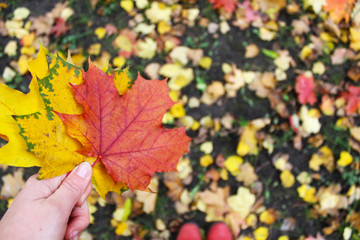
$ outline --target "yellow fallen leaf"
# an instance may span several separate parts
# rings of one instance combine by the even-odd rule
[[[113,66],[118,67],[123,67],[121,66],[125,65],[126,61],[126,58],[121,56],[117,56],[119,57],[115,57],[113,60]]]
[[[16,72],[12,69],[10,67],[6,66],[4,69],[2,76],[3,80],[6,82],[11,82],[14,78],[16,76]]]
[[[340,201],[340,197],[339,195],[329,191],[328,187],[319,197],[320,209],[323,210],[327,210],[336,208]]]
[[[98,39],[102,39],[104,38],[106,34],[106,30],[102,27],[99,27],[95,29],[95,32],[94,32]]]
[[[278,240],[289,240],[289,237],[287,235],[283,235],[279,237]]]
[[[213,143],[210,141],[205,141],[207,142],[203,142],[200,146],[200,151],[205,152],[203,153],[208,154],[212,153],[213,149]]]
[[[311,183],[312,181],[312,179],[309,172],[303,171],[300,173],[299,173],[296,179],[300,182],[299,183],[303,184],[307,184],[307,185]]]
[[[118,225],[115,230],[115,234],[119,236],[121,236],[126,229],[127,229],[127,225],[126,222],[122,222],[119,224]]]
[[[280,174],[280,176],[281,182],[284,187],[285,188],[289,188],[293,186],[295,182],[295,178],[291,172],[289,171],[291,170],[286,170],[284,171]]]
[[[258,228],[254,230],[254,234],[255,240],[265,240],[267,239],[269,234],[268,232],[268,228],[266,227],[258,227]]]
[[[225,168],[234,176],[235,176],[240,172],[240,168],[239,168],[242,163],[243,163],[243,159],[241,157],[234,155],[232,155],[227,158],[224,164]]]
[[[228,179],[228,173],[226,169],[224,168],[223,167],[220,171],[220,176],[222,180],[227,181]]]
[[[239,187],[236,195],[230,196],[227,200],[227,202],[231,210],[238,213],[241,217],[241,218],[245,219],[248,215],[256,199],[255,195],[251,193],[249,189],[244,187]]]
[[[14,12],[14,16],[13,19],[18,20],[22,20],[26,19],[29,15],[30,14],[30,10],[28,8],[24,7],[18,7],[20,8],[16,8]]]
[[[80,67],[82,67],[85,61],[86,61],[86,57],[83,54],[79,53],[80,54],[75,54],[71,56],[73,62],[75,66]]]
[[[10,37],[14,37],[14,36],[20,39],[24,36],[29,34],[29,31],[23,28],[23,21],[21,20],[7,20],[5,23],[5,27],[8,32],[8,33]]]
[[[274,209],[272,208],[271,208],[267,210],[262,212],[260,215],[259,219],[260,221],[261,222],[266,224],[269,225],[273,224],[276,220],[276,213]]]
[[[136,6],[138,9],[143,9],[149,5],[149,1],[147,0],[135,0]]]
[[[177,91],[171,90],[169,93],[170,98],[175,102],[179,101],[180,94],[179,91]]]
[[[259,33],[261,39],[265,41],[269,41],[273,40],[276,36],[276,32],[274,31],[272,31],[264,27],[261,27]]]
[[[303,47],[300,54],[300,58],[303,60],[304,60],[312,53],[312,49],[307,45]]]
[[[214,161],[214,160],[211,155],[207,154],[201,157],[200,158],[200,165],[203,167],[207,167],[213,163]]]
[[[101,44],[99,43],[94,44],[90,45],[88,49],[88,53],[91,55],[99,55],[101,51]]]
[[[152,59],[155,55],[157,47],[157,43],[151,38],[148,37],[143,40],[139,40],[136,45],[138,50],[137,55],[141,58],[148,59]]]
[[[333,154],[330,148],[326,146],[324,146],[320,148],[318,152],[313,154],[309,162],[309,165],[310,169],[317,171],[321,170],[320,169],[320,166],[323,165],[328,171],[332,172],[334,169],[334,159]]]
[[[133,10],[134,6],[134,2],[131,0],[121,0],[120,5],[125,11],[130,12]]]
[[[251,214],[250,213],[246,219],[246,224],[250,226],[251,227],[255,228],[257,224],[257,222],[258,220],[256,215],[252,213]]]
[[[313,11],[318,14],[319,14],[324,6],[326,6],[326,0],[304,0],[303,5],[304,3],[304,8],[306,9],[310,7],[312,7]]]
[[[351,48],[356,51],[360,50],[360,29],[358,28],[350,27],[350,48]]]
[[[231,65],[227,63],[223,63],[222,66],[222,71],[226,74],[228,74],[232,72],[233,70],[233,69]]]
[[[117,36],[114,41],[114,45],[118,48],[127,52],[132,52],[133,50],[133,45],[131,41],[126,35],[121,34]]]
[[[257,144],[257,140],[255,136],[256,134],[256,128],[250,124],[245,127],[241,135],[239,143],[238,142],[237,152],[240,156],[244,156],[249,154],[252,155],[257,155],[259,150],[258,149]]]
[[[326,69],[324,64],[322,63],[324,62],[319,61],[317,62],[315,62],[312,68],[312,72],[315,74],[317,74],[321,75],[325,73]]]
[[[212,63],[212,59],[209,57],[204,57],[202,58],[201,58],[199,62],[199,66],[200,66],[205,69],[208,70],[211,68]]]
[[[197,131],[200,127],[201,126],[199,122],[198,121],[194,121],[194,122],[191,128],[193,131]]]
[[[170,113],[176,118],[180,118],[185,116],[186,114],[185,110],[183,106],[179,101],[178,103],[174,104],[170,109]]]
[[[159,21],[163,21],[167,22],[170,21],[171,12],[172,12],[171,8],[167,7],[164,3],[158,2],[154,2],[154,0],[151,4],[151,6],[149,9],[145,10],[145,15],[148,20],[152,23],[158,23]]]
[[[139,23],[135,28],[134,30],[138,33],[145,34],[143,35],[147,35],[154,31],[155,27],[155,25],[153,24]]]
[[[171,30],[171,26],[166,22],[162,20],[158,22],[157,29],[160,34],[164,34],[170,32]]]
[[[16,56],[17,52],[17,41],[13,40],[8,42],[4,49],[4,53],[8,55],[9,57]]]
[[[28,69],[28,63],[32,61],[32,58],[28,56],[24,55],[21,55],[19,58],[17,63],[19,68],[19,72],[22,76],[23,75],[26,73],[27,73]]]
[[[184,87],[188,85],[194,78],[194,73],[192,68],[182,68],[180,65],[176,64],[164,64],[160,69],[158,73],[162,75],[170,78],[168,85],[171,90],[179,90]]]
[[[188,58],[188,54],[190,49],[188,47],[184,46],[179,46],[174,48],[173,48],[169,55],[173,62],[177,62],[183,64],[181,65],[185,65],[187,64],[189,59]]]
[[[316,189],[315,188],[310,186],[311,185],[302,184],[301,186],[297,188],[297,190],[299,197],[303,199],[305,202],[314,203],[318,201],[318,200],[315,195],[316,191]]]
[[[35,54],[36,50],[35,47],[31,46],[27,47],[25,46],[21,48],[20,51],[21,54],[31,56],[34,54]]]
[[[166,112],[163,117],[162,122],[164,124],[173,124],[175,119],[173,115],[169,112]]]
[[[340,158],[338,159],[337,164],[338,166],[343,167],[350,165],[353,161],[353,157],[352,156],[349,152],[345,151],[342,151],[340,154]]]

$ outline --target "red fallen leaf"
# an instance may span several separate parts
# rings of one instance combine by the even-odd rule
[[[348,88],[348,92],[343,92],[340,96],[345,98],[347,102],[346,109],[345,109],[347,114],[355,114],[356,112],[360,112],[360,87],[353,86],[349,86]]]
[[[109,36],[117,33],[117,29],[114,25],[110,24],[106,24],[105,29],[106,32]]]
[[[56,20],[55,27],[54,25],[51,29],[51,34],[55,34],[55,37],[58,37],[65,34],[70,28],[70,26],[67,26],[65,20],[63,18],[59,18]]]
[[[237,0],[208,0],[212,5],[213,3],[213,9],[215,9],[224,8],[228,13],[232,13],[235,9],[236,5],[238,2]]]
[[[244,7],[245,15],[245,16],[247,23],[250,23],[254,21],[258,18],[259,18],[259,16],[257,12],[253,10],[253,7],[252,9],[250,1],[245,1],[240,4],[240,5],[243,9]]]
[[[99,69],[93,63],[89,62],[89,70],[83,73],[84,83],[73,87],[76,100],[84,107],[84,113],[80,115],[70,115],[57,113],[64,123],[70,136],[80,141],[83,147],[80,153],[87,156],[98,157],[97,161],[102,161],[114,182],[123,182],[132,190],[136,189],[143,190],[148,186],[152,175],[156,172],[175,171],[178,160],[184,152],[187,152],[190,138],[186,136],[185,128],[173,129],[167,129],[162,126],[162,119],[164,114],[174,103],[170,98],[166,81],[154,80],[150,81],[146,80],[139,75],[133,86],[123,96],[119,95],[114,83],[114,76],[109,76]]]
[[[311,105],[312,105],[317,101],[315,93],[315,86],[313,77],[310,77],[310,78],[304,75],[301,75],[297,77],[295,86],[295,90],[298,95],[298,99],[301,104],[305,104],[308,103]]]

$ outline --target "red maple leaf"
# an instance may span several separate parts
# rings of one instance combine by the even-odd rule
[[[152,175],[156,172],[175,171],[178,160],[184,152],[187,152],[190,138],[186,136],[185,128],[167,129],[162,126],[162,119],[164,114],[174,103],[170,98],[166,81],[154,80],[150,81],[146,80],[139,75],[133,86],[123,96],[119,95],[114,83],[114,76],[108,76],[89,61],[89,70],[83,73],[84,83],[80,85],[72,85],[76,100],[84,107],[84,113],[80,115],[70,115],[57,113],[66,126],[68,134],[80,141],[83,147],[80,153],[87,156],[95,157],[104,164],[113,181],[125,183],[132,190],[137,189],[144,190],[148,185]]]
[[[224,8],[227,12],[232,13],[235,9],[236,5],[238,1],[236,0],[208,0],[212,5],[213,3],[213,9],[215,9]]]
[[[65,34],[70,28],[70,26],[67,26],[65,20],[62,18],[58,18],[56,21],[55,27],[54,25],[51,29],[51,34],[55,34],[55,37],[58,37]]]
[[[356,112],[360,112],[360,87],[353,86],[349,86],[348,88],[348,92],[343,92],[340,96],[345,98],[347,102],[346,107],[345,109],[347,114],[355,114]]]
[[[308,77],[304,75],[301,75],[297,77],[295,86],[295,90],[298,95],[298,99],[301,104],[305,104],[308,103],[311,105],[312,105],[317,101],[315,93],[315,89],[314,78],[312,77]]]

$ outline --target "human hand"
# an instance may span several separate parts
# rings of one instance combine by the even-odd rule
[[[16,197],[4,216],[0,222],[0,239],[13,240],[38,240],[77,239],[82,231],[89,225],[89,209],[86,199],[91,192],[92,188],[91,179],[92,173],[92,169],[89,163],[85,162],[80,164],[67,176],[67,174],[50,179],[38,180],[36,174],[28,179],[23,188]]]

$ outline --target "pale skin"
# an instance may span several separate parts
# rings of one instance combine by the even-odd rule
[[[10,207],[0,222],[0,239],[15,240],[46,240],[50,239],[55,240],[67,239],[76,240],[84,229],[89,225],[90,218],[88,205],[86,200],[92,189],[91,179],[92,173],[92,169],[89,163],[82,163],[75,168],[69,175],[65,174],[61,176],[49,179],[42,180],[38,180],[36,175],[30,177],[14,200]]]

